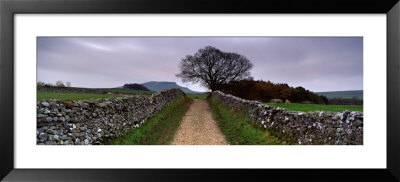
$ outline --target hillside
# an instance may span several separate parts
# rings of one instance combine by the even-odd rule
[[[123,88],[122,86],[123,89],[138,90],[146,91],[150,91],[149,89],[144,86],[140,84],[135,83],[132,83],[128,84],[124,84]]]
[[[329,99],[337,98],[344,99],[352,99],[354,96],[356,99],[363,100],[363,90],[352,90],[350,91],[338,91],[320,92],[315,92],[316,94],[325,96],[326,97]]]
[[[174,82],[169,82],[165,81],[159,82],[155,81],[151,81],[151,82],[142,83],[141,85],[142,85],[151,90],[152,91],[160,91],[165,89],[178,88],[182,90],[183,92],[187,93],[191,93],[195,94],[198,93],[202,93],[200,92],[193,91],[187,88],[188,87],[183,87],[178,85]]]

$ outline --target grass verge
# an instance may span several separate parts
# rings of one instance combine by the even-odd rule
[[[230,108],[224,106],[219,103],[212,97],[208,99],[210,104],[213,114],[215,120],[216,120],[221,131],[225,136],[228,141],[231,145],[279,145],[281,142],[276,138],[270,135],[268,131],[265,131],[257,126],[256,126],[254,122],[250,121],[248,113],[244,112],[237,111]]]
[[[192,99],[205,99],[206,98],[206,94],[186,94],[187,96],[188,97]]]
[[[108,143],[114,145],[163,145],[170,144],[182,121],[184,115],[189,108],[190,104],[192,100],[186,97],[182,96],[153,117],[148,120],[142,125],[139,128],[133,129],[125,135],[114,140]]]
[[[117,97],[121,97],[124,95],[118,94],[100,94],[82,93],[74,93],[56,92],[39,92],[38,90],[37,95],[37,101],[39,101],[43,99],[51,99],[70,100],[76,100],[74,101],[81,100],[87,100],[101,98]]]
[[[265,103],[263,104],[274,106],[289,109],[287,110],[298,111],[306,112],[313,111],[325,111],[338,112],[342,112],[346,110],[353,111],[363,111],[363,106],[361,105],[331,105],[311,104],[306,104],[296,103],[292,103],[287,106],[286,105],[285,103]]]

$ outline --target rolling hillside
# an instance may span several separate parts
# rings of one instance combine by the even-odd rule
[[[152,91],[160,91],[165,89],[178,88],[182,90],[183,92],[188,93],[194,93],[192,94],[202,93],[200,92],[193,91],[187,88],[188,87],[183,87],[178,85],[174,82],[169,82],[165,81],[159,82],[155,81],[151,81],[151,82],[142,83],[141,85],[142,85],[151,90]]]
[[[354,97],[355,97],[356,99],[363,100],[363,90],[353,90],[349,91],[339,91],[321,92],[315,92],[316,94],[325,96],[326,97],[329,99],[337,98],[344,99],[350,99]]]

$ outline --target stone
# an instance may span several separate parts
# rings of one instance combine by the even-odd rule
[[[56,135],[57,133],[57,131],[50,129],[49,129],[45,132],[49,134]]]
[[[44,112],[42,113],[46,114],[50,114],[51,111],[47,109],[44,109]]]
[[[48,145],[55,145],[58,144],[54,141],[46,141],[45,144]]]
[[[71,138],[66,135],[62,135],[60,139],[63,140],[69,140]]]
[[[106,104],[104,103],[97,103],[97,106],[101,108],[107,107],[106,106]]]
[[[79,104],[76,102],[72,102],[72,106],[75,107],[79,107]]]
[[[81,131],[83,132],[87,130],[87,128],[85,127],[81,127],[80,130]]]
[[[49,141],[53,141],[54,139],[54,135],[48,135],[47,141],[48,140]]]
[[[284,102],[280,99],[271,99],[270,102],[275,103],[282,103]]]
[[[353,123],[356,127],[359,127],[363,125],[363,122],[360,120],[356,119]]]
[[[73,101],[71,100],[65,100],[64,103],[67,109],[68,108],[73,108],[74,106],[73,105]]]
[[[41,106],[50,107],[50,104],[47,102],[42,102],[41,104],[43,105]]]
[[[46,121],[49,122],[50,122],[54,119],[51,117],[46,117]]]
[[[66,114],[65,118],[65,122],[70,122],[71,120],[71,119],[68,114],[67,116]]]
[[[60,141],[58,140],[60,140],[60,136],[59,135],[55,135],[53,136],[54,140]]]
[[[40,141],[44,141],[48,138],[48,134],[46,133],[40,133],[39,135],[39,139]]]

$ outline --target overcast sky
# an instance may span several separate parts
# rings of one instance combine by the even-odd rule
[[[238,53],[247,57],[254,65],[251,74],[255,80],[267,80],[277,83],[286,83],[294,87],[301,86],[308,90],[315,91],[363,90],[363,37],[246,37],[110,37],[106,38],[92,37],[67,37],[63,38],[51,37],[38,37],[37,42],[37,80],[54,84],[58,79],[64,82],[70,81],[74,87],[106,88],[121,86],[126,83],[141,83],[151,81],[173,81],[182,86],[186,86],[195,91],[206,91],[207,89],[197,84],[184,84],[174,75],[180,72],[178,66],[181,59],[188,55],[193,55],[197,50],[206,46],[213,46],[223,51]]]

